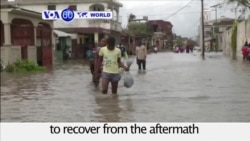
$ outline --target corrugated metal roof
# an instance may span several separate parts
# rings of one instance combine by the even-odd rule
[[[67,33],[59,30],[53,30],[54,33],[59,37],[72,37],[70,38],[75,39],[78,37],[76,35]]]

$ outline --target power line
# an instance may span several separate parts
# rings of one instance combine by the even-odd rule
[[[171,13],[165,14],[167,13],[163,14],[158,14],[146,15],[148,14],[140,15],[134,15],[138,17],[139,16],[162,16],[173,15]],[[200,13],[200,11],[191,11],[193,12],[189,12],[177,13],[178,14],[187,14]],[[122,17],[130,17],[128,16],[119,16]]]
[[[120,2],[125,2],[130,1],[134,2],[135,1],[150,2],[155,1],[153,2],[161,1],[165,1],[163,2],[170,1],[191,1],[189,0],[120,0]],[[204,0],[204,2],[211,2],[209,1],[213,2],[224,1],[222,0]],[[193,1],[199,2],[202,0],[195,0]]]
[[[188,0],[190,1],[190,2],[180,9],[175,12],[171,14],[158,14],[150,15],[146,15],[147,16],[153,16],[166,15],[170,15],[170,17],[176,14],[180,11],[189,6],[194,0],[190,0],[192,1]],[[145,16],[145,15],[145,14],[143,15],[134,15],[137,16]],[[128,16],[119,16],[122,17],[130,17]],[[148,10],[147,8],[146,10]]]
[[[149,6],[143,7],[138,7],[140,8],[136,7],[136,10],[145,9],[147,10],[152,9],[160,9],[158,8],[163,7],[167,8],[174,7],[170,5],[169,7],[169,3],[165,3],[167,4],[156,5],[152,5],[148,7]],[[176,0],[176,2],[191,1],[189,0]],[[167,1],[171,2],[171,0],[165,0],[163,1],[165,2],[169,2]],[[162,1],[164,0],[156,0],[153,2]],[[146,0],[145,0],[142,2],[151,2]],[[132,8],[127,8],[130,9],[134,9]],[[197,0],[196,2],[198,2]],[[138,0],[137,1],[138,3]]]
[[[141,7],[138,8],[137,6],[136,10],[138,10],[143,9],[141,10],[145,9],[147,10],[154,9],[158,9],[158,8],[167,6],[166,9],[167,8],[171,7],[173,6],[168,6],[170,4],[168,3],[161,5],[153,5],[149,7],[143,8],[144,7],[139,8]],[[171,2],[176,1],[176,2],[191,1],[189,0],[155,0],[154,3],[158,1]],[[220,0],[208,0],[206,1],[213,2],[217,2]],[[152,2],[152,0],[148,1],[146,0],[142,1],[145,3],[146,2]],[[193,0],[193,2],[200,2],[200,0]],[[138,2],[138,0],[135,0],[135,2]],[[227,2],[222,2],[224,3],[220,3],[223,4]],[[134,9],[132,8],[127,8],[130,9]],[[125,0],[128,1],[130,0]]]
[[[166,14],[157,14],[147,15],[148,14],[141,15],[137,15],[137,14],[134,16],[162,16],[173,15],[169,13],[164,13]],[[184,12],[180,13],[176,13],[176,15],[179,14],[190,14],[199,13],[202,11],[198,10],[196,11]],[[218,10],[219,13],[219,11],[222,12],[226,12],[226,10],[229,10],[230,12],[231,9],[232,8],[228,9]],[[127,15],[128,16],[123,15],[125,16],[118,16],[121,17],[130,17]],[[211,12],[213,11],[209,11],[207,12]]]
[[[144,10],[147,9],[145,10],[157,9],[161,7],[168,8],[174,7],[172,6],[168,6],[168,4],[163,4],[165,5],[158,5],[150,6],[150,8],[148,7],[144,8],[146,7],[136,8],[136,10]],[[127,8],[130,10],[131,9],[135,9],[133,8]]]
[[[199,1],[200,3],[200,0],[190,0],[192,1],[188,0],[168,0],[171,1],[191,1],[183,7],[178,10],[175,12],[171,14],[165,14],[167,13],[163,14],[159,14],[147,15],[148,14],[140,15],[136,15],[136,17],[141,16],[151,16],[149,17],[156,16],[161,16],[168,15],[170,16],[165,19],[167,20],[173,16],[179,14],[192,14],[199,13],[202,11],[197,11],[187,12],[179,13],[179,12],[187,7],[193,2],[197,2]],[[124,17],[128,18],[130,16],[126,15],[128,16],[121,16],[119,17]],[[208,0],[205,2],[209,2],[207,1],[211,2],[215,0]],[[224,12],[226,11],[224,6],[223,12]],[[222,3],[220,4],[222,4],[226,3],[224,2]],[[216,0],[217,3],[219,0]],[[147,8],[144,9],[148,10]],[[149,8],[152,9],[154,8]],[[220,11],[222,10],[217,10]],[[213,11],[208,11],[211,12]],[[146,2],[145,0],[144,2]],[[228,10],[230,10],[229,8]]]
[[[166,19],[168,19],[175,15],[182,10],[189,6],[194,0],[191,0],[190,2],[183,7],[178,10],[172,14]]]

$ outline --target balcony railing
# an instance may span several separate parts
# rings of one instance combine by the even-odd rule
[[[79,3],[90,2],[94,3],[105,2],[114,2],[120,5],[121,5],[123,4],[116,0],[15,0],[16,3],[23,4],[47,4],[52,3],[56,4],[69,3]],[[1,0],[1,4],[5,4],[10,3],[12,2],[8,2],[8,0]]]
[[[63,21],[64,20],[56,20],[58,21],[54,21],[54,27],[57,28],[102,28],[110,30],[121,31],[122,31],[122,27],[120,22],[115,21],[111,20],[75,20],[71,22],[68,23]]]
[[[154,32],[155,35],[159,35],[166,34],[160,31]]]
[[[122,31],[122,27],[121,22],[119,22],[115,20],[87,20],[89,25],[93,25],[98,27],[102,27],[103,24],[107,24],[111,26],[110,27],[109,29],[117,31]]]
[[[111,24],[111,30],[120,31],[122,31],[122,27],[121,22],[114,21],[112,20],[110,24]]]

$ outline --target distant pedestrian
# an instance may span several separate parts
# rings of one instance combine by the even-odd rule
[[[193,53],[194,46],[191,46],[190,48],[190,52]]]
[[[175,53],[179,53],[179,47],[177,46],[175,46],[175,50],[174,48]]]
[[[117,48],[115,46],[115,38],[111,37],[110,36],[107,40],[107,45],[106,47],[102,47],[99,52],[99,65],[103,63],[102,78],[102,93],[107,95],[109,83],[111,82],[112,88],[112,92],[113,94],[117,94],[118,84],[121,78],[120,72],[119,71],[119,67],[123,68],[126,72],[127,71],[130,69],[124,65],[121,61],[121,51]]]
[[[186,45],[186,53],[189,53],[190,49],[189,45]]]
[[[244,60],[248,60],[249,49],[248,44],[246,41],[242,48],[243,61]]]
[[[179,48],[179,52],[182,53],[183,53],[185,49],[183,48],[185,47],[181,46]]]
[[[157,53],[158,51],[158,49],[155,45],[154,47],[154,53]]]
[[[124,44],[124,42],[122,42],[116,47],[120,49],[121,53],[121,62],[125,64],[127,59],[128,59],[128,55],[127,50]],[[120,72],[123,72],[124,71],[121,67],[120,70]]]
[[[140,40],[137,44],[136,51],[137,62],[138,66],[138,70],[141,70],[143,67],[144,72],[146,69],[146,64],[147,50],[146,46],[141,43],[141,42]]]
[[[248,53],[247,60],[249,60],[250,62],[250,42],[248,45]]]

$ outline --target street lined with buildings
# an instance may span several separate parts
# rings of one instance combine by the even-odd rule
[[[231,9],[235,15],[235,17],[234,18],[230,18],[225,16],[217,16],[220,14],[219,9],[223,9],[223,7],[228,3],[221,3],[217,2],[219,3],[211,7],[211,8],[215,10],[204,10],[204,45],[207,51],[223,51],[225,55],[231,56],[232,57],[233,56],[232,45],[232,37],[233,31],[232,31],[234,23],[237,21],[237,29],[236,34],[237,36],[235,40],[236,40],[236,57],[240,59],[243,57],[242,52],[242,50],[241,50],[244,45],[246,41],[250,42],[250,12],[249,8],[240,6],[236,6],[231,8]],[[202,22],[199,27],[199,45],[202,46],[202,26],[201,28]],[[214,17],[213,19],[211,14],[215,14],[215,19]]]
[[[250,19],[249,15],[235,19],[226,17],[218,17],[215,21],[205,14],[204,28],[199,27],[199,42],[176,34],[173,30],[174,25],[169,21],[162,19],[152,19],[148,16],[137,17],[131,13],[128,18],[127,28],[122,28],[120,13],[123,4],[116,0],[100,0],[96,2],[89,0],[42,0],[26,0],[10,2],[6,0],[1,0],[1,43],[1,69],[13,65],[19,60],[28,60],[36,64],[47,68],[46,72],[31,74],[8,73],[6,68],[1,74],[1,121],[7,122],[20,121],[82,122],[101,121],[117,122],[142,121],[182,122],[186,121],[193,122],[250,122],[250,94],[249,90],[250,82],[250,65],[248,61],[241,61],[242,56],[241,49],[246,40],[250,43]],[[124,46],[129,56],[135,55],[138,41],[145,45],[144,51],[150,53],[155,49],[155,54],[150,54],[146,57],[146,72],[137,73],[137,65],[135,61],[130,71],[133,76],[135,85],[131,88],[125,88],[122,80],[119,85],[118,95],[102,95],[100,88],[96,89],[91,82],[91,73],[86,59],[87,53],[92,47],[100,47],[100,40],[109,36],[115,37],[116,45]],[[113,13],[113,20],[74,20],[68,23],[62,20],[51,21],[42,19],[41,11],[46,10],[61,10],[69,8],[75,11],[79,10],[94,11],[108,11]],[[201,60],[201,49],[203,42],[206,49],[205,60]],[[236,46],[232,47],[232,36],[236,34]],[[231,60],[235,47],[238,60]],[[191,1],[171,16],[189,5]],[[177,47],[179,53],[173,53]],[[204,38],[202,39],[202,31],[204,31]],[[237,31],[233,32],[236,24]],[[26,64],[28,69],[33,68]],[[186,48],[188,53],[184,52]],[[221,51],[216,53],[212,51]]]
[[[94,121],[99,122],[126,122],[130,121],[137,122],[167,122],[250,122],[250,97],[249,93],[250,77],[250,66],[248,62],[232,61],[221,53],[209,53],[206,60],[201,60],[200,53],[196,52],[193,54],[186,54],[164,53],[152,54],[148,56],[147,69],[147,73],[138,73],[136,63],[132,64],[131,73],[134,78],[135,83],[133,87],[128,89],[123,86],[123,80],[120,82],[118,96],[112,96],[110,89],[108,95],[101,95],[101,89],[96,90],[91,82],[91,78],[87,64],[82,66],[83,62],[75,62],[58,65],[52,72],[37,74],[25,75],[2,74],[1,89],[1,121],[6,122],[18,121],[33,122],[44,122],[48,121],[53,122],[90,122]]]
[[[95,3],[90,0],[83,1],[51,1],[53,0],[42,1],[26,0],[10,2],[6,0],[1,0],[1,45],[1,64],[5,66],[12,64],[19,59],[26,59],[37,63],[43,66],[51,66],[55,60],[67,60],[69,51],[72,59],[81,59],[86,57],[85,55],[89,44],[93,43],[97,45],[100,40],[104,37],[111,36],[115,37],[117,44],[119,43],[121,38],[124,38],[129,54],[135,54],[135,48],[137,41],[144,40],[148,47],[153,48],[153,45],[157,45],[160,51],[168,48],[172,48],[173,44],[172,41],[174,36],[172,30],[173,26],[170,21],[158,20],[149,20],[146,16],[142,19],[145,23],[148,24],[154,35],[150,41],[150,35],[133,35],[122,28],[121,18],[119,15],[120,8],[124,5],[116,0],[108,1],[110,0],[102,0]],[[91,19],[85,20],[74,20],[68,23],[62,20],[48,21],[42,20],[41,12],[44,10],[62,10],[66,8],[69,8],[76,11],[78,10],[85,11],[109,11],[113,13],[113,19],[109,20],[95,20]],[[141,21],[139,19],[132,19],[131,24]]]

